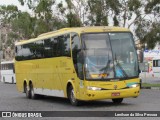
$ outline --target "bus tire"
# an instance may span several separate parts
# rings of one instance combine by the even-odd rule
[[[117,99],[112,99],[113,103],[118,104],[122,103],[123,99],[124,98],[115,98]]]
[[[12,84],[14,84],[14,78],[12,76]]]
[[[27,87],[27,84],[24,84],[24,91],[26,95],[27,98],[30,98],[29,91]]]
[[[5,77],[3,77],[3,83],[5,83]]]
[[[142,79],[140,79],[140,90],[142,87]]]
[[[30,98],[33,99],[37,99],[38,97],[38,95],[34,93],[34,88],[32,82],[30,85],[30,91],[29,89],[30,94]]]
[[[68,98],[69,99],[71,104],[75,106],[76,106],[80,105],[80,101],[76,99],[74,94],[74,90],[71,84],[68,88],[67,92]]]

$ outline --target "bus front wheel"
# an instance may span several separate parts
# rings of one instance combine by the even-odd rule
[[[74,90],[71,84],[68,89],[68,97],[70,101],[71,104],[75,106],[76,106],[80,105],[80,101],[75,98],[75,95]]]
[[[118,104],[122,103],[123,99],[124,98],[118,98],[116,99],[112,99],[113,103]]]

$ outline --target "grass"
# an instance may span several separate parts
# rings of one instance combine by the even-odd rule
[[[142,83],[142,87],[160,87],[160,84],[154,84],[146,83]]]

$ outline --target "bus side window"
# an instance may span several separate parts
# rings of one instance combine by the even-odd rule
[[[79,34],[73,33],[71,35],[71,40],[72,50],[72,54],[74,66],[77,74],[80,79],[84,79],[83,74],[83,63],[81,62],[79,56],[80,58],[81,44],[80,39],[78,35]]]
[[[15,53],[16,51],[15,58],[17,61],[22,60],[23,60],[22,45],[20,45],[16,47],[16,50]]]

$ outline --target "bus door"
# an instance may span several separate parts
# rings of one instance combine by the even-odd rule
[[[83,53],[81,49],[81,42],[79,37],[78,34],[74,33],[72,33],[71,36],[71,40],[72,56],[73,62],[76,74],[74,75],[78,74],[76,75],[78,76],[74,77],[78,79],[75,79],[75,82],[76,92],[79,93],[83,91],[83,79],[84,79],[83,74],[83,65],[82,58],[83,60],[82,55]],[[82,90],[79,89],[81,89],[82,87]],[[77,97],[79,97],[78,95]]]

